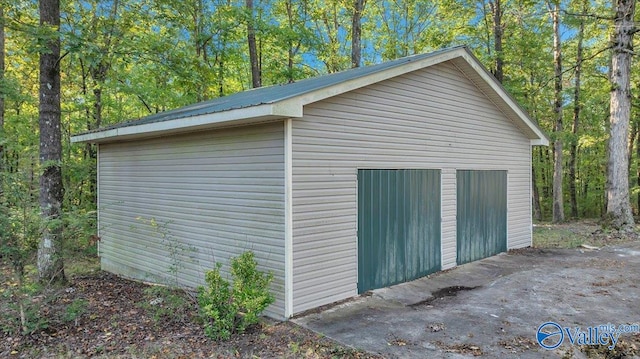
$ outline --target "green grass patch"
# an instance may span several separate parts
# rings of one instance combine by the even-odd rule
[[[586,242],[585,241],[585,235],[568,228],[559,228],[555,226],[545,225],[537,225],[533,230],[533,247],[538,248],[575,248]]]
[[[590,245],[600,247],[605,245],[612,244],[610,232],[603,231],[598,223],[594,220],[582,220],[559,224],[543,223],[538,223],[533,226],[533,247],[538,248],[576,248],[582,245]]]
[[[68,278],[71,278],[75,276],[84,275],[99,271],[100,269],[100,261],[99,257],[90,255],[82,255],[82,253],[74,253],[76,254],[65,259],[65,273]]]

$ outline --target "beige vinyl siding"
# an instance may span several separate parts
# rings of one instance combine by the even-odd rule
[[[191,287],[204,284],[204,272],[220,260],[228,270],[228,259],[246,250],[254,251],[261,268],[272,271],[275,276],[273,288],[277,294],[277,301],[268,311],[269,315],[280,318],[284,315],[284,130],[282,122],[205,132],[139,141],[100,145],[99,180],[101,256],[103,269],[130,277],[157,282],[172,282],[177,268],[179,284]],[[149,219],[155,219],[157,226],[149,225]]]
[[[457,241],[456,242],[457,234],[457,190],[456,169],[451,167],[442,169],[441,180],[442,187],[441,210],[442,215],[441,234],[441,254],[442,258],[441,265],[443,270],[451,268],[456,265]]]
[[[305,106],[304,117],[293,121],[293,267],[294,313],[356,295],[357,289],[357,168],[397,169],[442,169],[442,268],[449,268],[456,264],[456,169],[496,169],[508,171],[508,247],[522,247],[531,243],[530,200],[530,141],[481,91],[451,63],[447,62],[375,84],[358,90]]]

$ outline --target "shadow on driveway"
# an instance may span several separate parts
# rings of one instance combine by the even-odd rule
[[[584,329],[603,324],[640,324],[640,290],[638,286],[640,274],[640,243],[635,242],[621,246],[604,248],[600,250],[572,249],[529,249],[519,250],[464,265],[411,282],[373,291],[370,296],[362,296],[319,313],[310,314],[294,319],[295,323],[325,335],[343,344],[393,358],[451,358],[472,356],[538,358],[584,357],[579,347],[572,346],[567,338],[556,350],[545,350],[536,342],[536,331],[542,323],[553,321],[564,327]],[[638,333],[621,334],[620,339],[640,341]]]

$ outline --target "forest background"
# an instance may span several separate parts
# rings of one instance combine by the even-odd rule
[[[91,144],[70,144],[70,136],[96,128],[257,87],[284,83],[456,45],[467,45],[551,138],[553,145],[533,147],[533,214],[537,221],[600,217],[607,211],[606,197],[610,111],[612,43],[616,7],[606,0],[541,1],[537,0],[241,0],[157,0],[61,1],[59,30],[40,25],[37,0],[0,0],[2,31],[0,35],[0,169],[2,191],[0,225],[3,250],[22,260],[36,249],[43,233],[38,183],[45,166],[39,159],[39,57],[54,37],[60,38],[60,55],[57,65],[61,74],[61,165],[64,190],[62,225],[64,237],[78,247],[88,246],[96,232],[96,150]],[[635,61],[631,70],[631,114],[628,141],[630,201],[635,215],[640,207],[640,64]]]

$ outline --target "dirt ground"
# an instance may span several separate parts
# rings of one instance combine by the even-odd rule
[[[3,284],[1,309],[0,358],[82,358],[86,357],[109,358],[257,358],[375,358],[376,356],[344,347],[329,339],[289,322],[278,323],[266,322],[244,334],[234,336],[227,342],[217,342],[207,338],[196,317],[197,307],[190,297],[182,292],[173,292],[162,289],[154,289],[144,284],[120,278],[114,275],[100,271],[72,278],[67,286],[42,295],[23,299],[23,311],[29,326],[38,328],[28,335],[21,334],[20,312],[17,303],[16,293],[7,288],[15,285],[6,266],[3,269]]]

